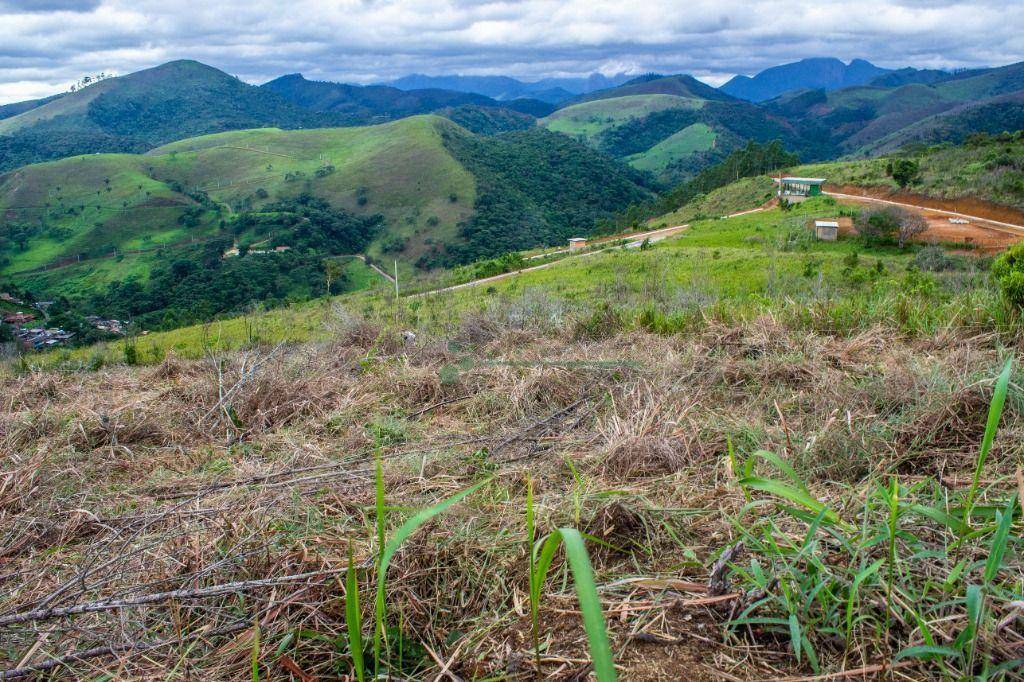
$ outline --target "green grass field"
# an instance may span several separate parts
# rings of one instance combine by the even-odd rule
[[[994,320],[999,297],[989,288],[963,284],[952,294],[925,277],[919,281],[906,274],[914,253],[892,249],[867,251],[859,241],[820,242],[813,239],[805,226],[809,216],[837,214],[841,209],[829,198],[810,201],[787,213],[776,209],[728,219],[697,219],[688,230],[645,250],[617,248],[596,255],[570,257],[549,268],[518,274],[488,285],[400,300],[396,310],[390,286],[366,273],[368,290],[237,318],[147,335],[138,341],[144,362],[159,362],[169,351],[181,357],[200,357],[208,346],[231,350],[257,341],[270,343],[326,340],[333,335],[340,309],[378,318],[403,327],[437,332],[469,314],[523,299],[538,298],[582,311],[591,310],[608,300],[623,311],[641,311],[654,305],[667,319],[709,315],[735,321],[748,320],[763,314],[790,315],[815,328],[863,329],[883,321],[900,325],[910,335],[932,333],[949,318]],[[96,357],[120,360],[123,343],[116,343],[40,356],[43,364],[87,362]],[[764,179],[751,179],[730,196],[761,197]],[[656,224],[673,222],[673,216],[664,216]],[[707,198],[713,203],[725,201],[713,195]]]
[[[558,110],[538,123],[553,131],[584,138],[589,141],[602,132],[633,119],[642,118],[652,113],[672,109],[695,109],[703,106],[704,100],[664,94],[651,94],[647,95],[634,95],[581,103]]]
[[[650,171],[657,174],[663,172],[672,162],[696,153],[712,149],[717,137],[716,132],[705,123],[695,123],[675,133],[644,152],[626,158],[627,162],[637,169]]]

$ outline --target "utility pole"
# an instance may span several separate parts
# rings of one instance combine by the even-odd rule
[[[399,293],[398,270],[397,265],[397,259],[394,262],[394,274],[395,294],[396,302],[400,294]]]

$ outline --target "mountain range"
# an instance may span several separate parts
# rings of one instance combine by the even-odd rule
[[[855,59],[847,64],[835,58],[810,58],[769,68],[752,77],[738,75],[720,87],[722,91],[737,98],[755,102],[767,101],[787,92],[800,89],[820,89],[828,91],[867,84],[891,71],[878,67],[865,60]]]
[[[517,100],[505,103],[480,95],[435,89],[406,91],[386,86],[358,86],[310,81],[297,74],[279,78],[261,87],[251,85],[212,67],[184,59],[116,78],[108,78],[76,91],[37,100],[6,105],[0,111],[0,171],[33,162],[94,152],[140,152],[177,139],[222,131],[271,126],[288,129],[372,124],[442,110],[467,123],[479,118],[480,112],[461,107],[483,108],[490,128],[520,128],[534,115],[548,114],[554,107],[538,100]],[[496,125],[494,118],[508,119]],[[515,114],[528,111],[527,118]]]
[[[546,78],[531,83],[505,76],[482,76],[450,75],[430,76],[422,74],[413,74],[391,81],[385,84],[404,90],[435,88],[480,94],[502,101],[524,98],[538,99],[553,104],[557,104],[582,94],[618,86],[634,78],[626,74],[606,76],[597,72],[586,77],[564,78]]]

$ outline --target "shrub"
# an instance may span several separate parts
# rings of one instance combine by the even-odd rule
[[[914,263],[921,271],[939,272],[959,269],[963,265],[962,261],[949,255],[942,247],[935,245],[929,245],[917,252],[914,259]]]
[[[996,259],[992,265],[992,273],[1003,294],[1012,305],[1024,309],[1024,243],[1019,243],[1009,249]]]
[[[872,209],[861,212],[855,220],[856,229],[867,245],[879,245],[897,243],[902,249],[911,238],[924,232],[927,228],[927,223],[922,215],[894,207],[887,207],[878,209]]]
[[[893,178],[901,188],[905,188],[916,180],[920,171],[919,165],[916,161],[909,159],[896,159],[892,164],[892,170],[891,174]]]

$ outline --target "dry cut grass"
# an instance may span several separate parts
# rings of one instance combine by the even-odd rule
[[[620,675],[629,680],[760,679],[856,671],[917,679],[955,673],[953,659],[896,656],[927,634],[935,646],[948,645],[964,627],[964,610],[954,603],[978,569],[991,534],[959,548],[957,534],[905,517],[903,529],[921,537],[922,550],[891,567],[907,579],[864,580],[854,603],[856,623],[840,633],[810,600],[794,611],[807,643],[796,652],[782,602],[799,594],[812,557],[838,576],[826,589],[840,592],[850,555],[835,540],[841,528],[785,512],[785,500],[740,484],[738,468],[759,448],[776,452],[796,469],[812,495],[836,511],[842,524],[874,523],[858,506],[894,475],[914,501],[929,480],[950,496],[969,485],[995,376],[1006,352],[994,337],[949,334],[929,341],[904,341],[882,328],[844,338],[790,331],[768,316],[737,327],[709,326],[684,335],[613,334],[599,341],[580,339],[570,321],[538,329],[496,314],[467,320],[447,338],[402,338],[351,316],[324,345],[255,348],[189,362],[169,357],[157,368],[108,367],[95,372],[19,374],[3,379],[0,412],[0,669],[79,679],[108,674],[121,679],[346,679],[353,659],[345,632],[345,572],[350,550],[360,571],[364,607],[373,608],[375,540],[373,448],[382,447],[390,529],[414,511],[487,479],[481,490],[419,531],[396,555],[388,577],[389,668],[397,679],[581,679],[588,675],[586,641],[570,584],[556,571],[543,590],[540,671],[531,651],[524,513],[525,477],[533,479],[539,531],[574,525],[587,534]],[[1000,625],[986,631],[979,650],[994,666],[1024,656],[1024,626],[1013,614],[1024,578],[1014,533],[987,606]],[[992,455],[983,472],[979,505],[998,504],[1017,488],[1012,475],[1024,443],[1019,388],[1015,380]],[[947,606],[917,612],[902,589],[949,580]],[[748,535],[783,543],[821,537],[803,556],[774,554]],[[882,542],[863,549],[868,559],[887,556]],[[777,474],[760,461],[749,474]]]

